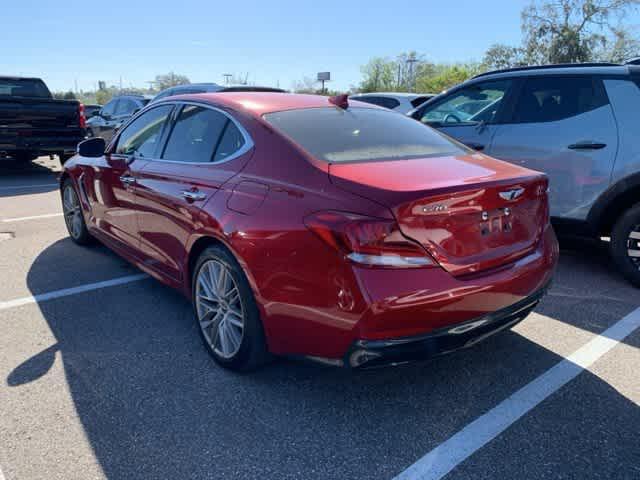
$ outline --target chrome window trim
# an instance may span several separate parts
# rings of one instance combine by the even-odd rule
[[[178,101],[174,100],[170,100],[164,101],[160,100],[159,102],[152,105],[159,106],[165,104],[172,104],[176,106],[191,105],[210,109],[219,112],[228,118],[238,129],[241,133],[245,141],[244,145],[230,156],[221,161],[216,162],[212,161],[204,162],[188,162],[176,160],[157,159],[145,158],[145,160],[149,160],[155,162],[159,162],[192,165],[220,165],[235,159],[243,155],[252,149],[255,145],[251,137],[244,127],[232,116],[221,109],[206,103],[202,102],[183,100]],[[164,149],[170,138],[171,132],[165,141]],[[176,118],[173,127],[178,119]]]

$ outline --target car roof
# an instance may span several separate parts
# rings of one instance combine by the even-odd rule
[[[562,64],[535,66],[517,67],[506,69],[490,71],[474,76],[473,80],[481,78],[484,79],[495,78],[516,77],[525,75],[530,76],[559,75],[625,75],[629,74],[629,66],[611,63],[581,63],[579,64]]]
[[[272,92],[214,92],[208,93],[178,95],[159,100],[153,105],[174,101],[191,101],[208,103],[246,111],[256,116],[261,116],[265,114],[280,111],[311,108],[334,107],[329,101],[330,97],[319,95]],[[385,110],[387,109],[363,102],[353,101],[354,106]]]
[[[352,95],[353,97],[360,96],[362,97],[367,96],[378,96],[399,97],[414,98],[424,96],[431,96],[436,94],[430,93],[419,93],[397,92],[370,92],[366,93],[360,93]]]

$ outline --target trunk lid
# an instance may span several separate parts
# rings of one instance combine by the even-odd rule
[[[389,208],[394,215],[404,235],[420,243],[445,270],[457,276],[474,274],[510,263],[532,252],[538,243],[548,219],[547,178],[543,174],[493,159],[481,154],[467,156],[443,157],[396,161],[330,164],[329,171],[331,181],[339,187],[375,201]]]

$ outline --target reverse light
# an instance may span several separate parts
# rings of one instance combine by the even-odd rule
[[[311,215],[305,218],[304,224],[329,246],[342,254],[351,261],[358,264],[377,267],[398,268],[415,268],[436,265],[420,245],[404,236],[394,220],[380,219],[346,212],[330,211],[323,211]]]

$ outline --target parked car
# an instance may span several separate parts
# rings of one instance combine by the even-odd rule
[[[366,93],[351,95],[350,99],[364,102],[376,105],[402,113],[406,113],[414,109],[435,96],[435,94],[420,94],[396,92],[377,92],[375,93]]]
[[[225,92],[277,92],[284,93],[284,90],[277,88],[256,86],[238,85],[228,85],[224,86],[213,83],[196,83],[194,84],[187,84],[171,87],[161,91],[151,100],[154,102],[167,97],[177,95],[202,93]]]
[[[88,118],[94,116],[94,112],[95,112],[99,111],[102,107],[102,105],[96,104],[84,104],[84,109],[85,117]]]
[[[79,154],[67,163],[61,176],[62,207],[71,239],[82,245],[96,238],[142,269],[191,298],[204,343],[218,364],[241,371],[260,365],[269,353],[303,356],[333,365],[372,366],[411,360],[466,347],[523,319],[537,304],[551,280],[558,257],[557,241],[548,220],[547,176],[475,152],[402,115],[363,102],[348,103],[347,98],[271,93],[213,93],[169,98],[150,105],[123,127],[106,151],[104,139],[88,139],[79,146]]]
[[[152,97],[148,95],[121,95],[113,98],[87,120],[87,137],[103,137],[108,144],[116,131],[134,114],[143,108],[150,101]]]
[[[596,237],[610,237],[610,248],[616,266],[630,282],[640,286],[640,150],[637,145],[640,128],[636,113],[640,111],[640,66],[608,64],[578,64],[510,69],[483,74],[452,89],[445,94],[411,112],[410,116],[438,129],[477,150],[515,164],[545,172],[550,177],[550,199],[553,222],[559,232]],[[464,114],[458,113],[466,106]]]
[[[35,78],[0,76],[0,159],[10,157],[23,161],[29,161],[41,155],[57,154],[63,164],[75,151],[77,144],[84,139],[85,118],[82,104],[76,100],[62,100],[54,99],[43,80]]]

